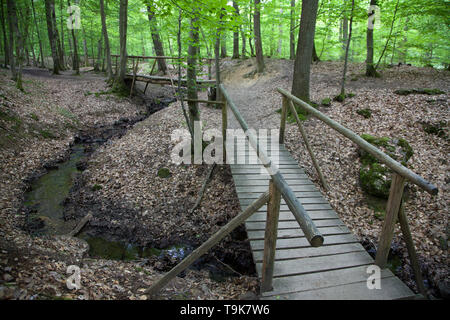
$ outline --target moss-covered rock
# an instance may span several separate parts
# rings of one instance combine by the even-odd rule
[[[322,100],[321,103],[323,106],[329,107],[331,104],[331,100],[330,98],[326,98]]]
[[[448,126],[446,121],[443,120],[435,123],[427,122],[422,122],[422,126],[424,130],[426,133],[436,135],[440,137],[445,138],[447,137],[446,130]]]
[[[364,109],[361,109],[356,111],[356,113],[362,116],[367,119],[371,117],[371,113],[372,114],[370,109],[368,108]]]
[[[170,176],[171,174],[169,170],[170,169],[164,168],[162,168],[158,170],[158,173],[157,173],[160,178],[166,178]]]
[[[385,164],[381,163],[373,156],[359,148],[360,160],[362,164],[359,177],[362,188],[367,194],[382,198],[388,198],[391,181],[392,172]],[[413,155],[413,149],[406,140],[402,138],[376,137],[366,134],[361,135],[361,137],[368,142],[375,146],[395,160],[406,166],[407,162]]]

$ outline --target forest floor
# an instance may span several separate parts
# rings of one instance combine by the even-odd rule
[[[312,66],[311,75],[311,100],[319,105],[319,111],[360,135],[364,133],[379,137],[405,138],[413,148],[414,154],[407,164],[410,169],[438,187],[439,195],[432,196],[415,185],[407,184],[408,198],[405,208],[427,287],[434,296],[448,293],[449,283],[448,241],[450,234],[449,215],[450,195],[448,191],[449,176],[448,155],[450,151],[448,125],[450,113],[448,95],[450,88],[450,71],[440,70],[403,65],[383,70],[381,78],[369,78],[364,75],[365,64],[350,64],[347,76],[346,92],[356,94],[343,103],[332,101],[339,93],[343,67],[342,62],[321,62]],[[288,149],[329,201],[340,217],[368,248],[374,252],[381,231],[380,204],[374,202],[373,197],[367,197],[361,188],[359,181],[359,170],[361,166],[356,145],[317,119],[309,118],[304,124],[313,150],[331,189],[325,191],[321,186],[296,124],[287,124],[285,144]],[[228,60],[222,62],[224,84],[235,103],[251,127],[258,128],[280,128],[280,115],[276,111],[281,108],[282,99],[276,88],[291,90],[293,70],[293,61],[286,60],[266,59],[267,71],[261,75],[254,75],[254,61]],[[395,273],[417,293],[407,252],[400,229],[397,224],[392,249],[402,260]],[[448,93],[437,95],[413,94],[407,96],[395,94],[395,89],[436,88]],[[438,135],[425,132],[423,123],[440,128]],[[367,108],[371,110],[371,118],[366,118],[356,112]],[[321,105],[321,100],[331,98],[330,106]]]
[[[4,70],[0,72],[0,169],[0,298],[33,299],[148,299],[144,290],[179,260],[171,256],[156,256],[124,261],[90,257],[84,241],[72,237],[45,235],[32,235],[26,227],[27,213],[23,208],[24,196],[32,180],[68,157],[77,137],[96,133],[117,123],[130,122],[123,134],[111,137],[92,151],[78,176],[64,207],[66,219],[77,221],[91,210],[95,217],[85,228],[94,235],[100,235],[112,241],[128,241],[139,246],[162,249],[181,244],[190,250],[204,241],[240,210],[229,168],[221,165],[216,168],[209,183],[200,207],[192,214],[187,214],[193,206],[208,170],[207,166],[177,166],[170,161],[170,152],[177,142],[170,139],[174,130],[186,127],[179,101],[147,117],[148,107],[138,98],[119,98],[111,94],[102,76],[91,72],[76,78],[66,71],[63,76],[49,76],[46,70],[29,69],[24,74],[25,92],[17,91]],[[375,135],[393,135],[405,137],[413,147],[415,153],[410,162],[411,169],[438,186],[440,193],[435,198],[413,187],[406,207],[417,248],[431,288],[448,278],[447,249],[442,249],[442,237],[447,245],[449,196],[446,192],[448,180],[448,139],[424,133],[420,123],[424,121],[437,122],[448,119],[447,95],[433,96],[414,95],[398,96],[391,92],[398,88],[429,87],[449,91],[448,72],[410,67],[387,69],[380,80],[363,77],[363,65],[350,65],[348,91],[357,94],[343,103],[332,102],[329,108],[319,109],[359,134],[366,132]],[[342,219],[362,241],[376,242],[381,225],[374,212],[367,204],[358,182],[359,163],[355,146],[315,120],[304,122],[314,150],[331,188],[325,195]],[[240,228],[217,246],[193,268],[178,277],[161,292],[160,299],[223,299],[253,297],[258,294],[258,282],[255,276],[245,230]],[[225,59],[222,64],[225,85],[246,119],[255,127],[278,128],[281,97],[275,90],[278,86],[289,90],[292,79],[293,63],[287,60],[267,59],[268,72],[260,76],[253,76],[254,61]],[[312,67],[312,101],[338,95],[342,63],[322,62]],[[295,126],[288,125],[286,145],[318,186],[318,180]],[[220,128],[222,111],[206,107],[202,104],[200,108],[204,128]],[[82,288],[74,292],[66,287],[68,265],[80,265]],[[397,229],[395,240],[404,258],[398,275],[413,288],[406,251]],[[173,89],[151,85],[147,90],[152,101],[173,97]],[[366,119],[354,113],[358,108],[372,109],[372,118]],[[171,173],[165,178],[158,176],[158,170],[165,168]],[[211,274],[224,274],[219,281],[211,279]]]

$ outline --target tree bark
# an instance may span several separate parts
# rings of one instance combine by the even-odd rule
[[[19,29],[18,22],[17,9],[16,4],[14,0],[7,0],[7,7],[10,30],[11,35],[10,39],[14,37],[16,41],[15,42],[10,40],[11,47],[10,48],[10,61],[12,62],[11,66],[14,65],[14,72],[12,72],[13,79],[16,83],[16,87],[21,90],[23,90],[22,83],[22,75],[23,53],[23,38],[21,33]],[[17,63],[17,70],[16,68],[13,54],[12,54],[14,46],[15,48]],[[10,69],[13,71],[13,68]]]
[[[301,19],[297,47],[297,53],[294,65],[294,71],[292,89],[292,94],[306,102],[310,102],[310,75],[311,59],[313,51],[315,28],[318,5],[318,0],[303,0],[302,5]]]
[[[290,20],[290,60],[294,60],[295,58],[295,35],[294,31],[295,25],[295,0],[291,0]]]
[[[233,52],[232,59],[239,59],[239,28],[237,25],[233,33]],[[233,1],[233,6],[235,10],[236,19],[237,18],[239,17],[239,7],[237,2],[235,1]]]
[[[375,70],[374,63],[374,34],[373,27],[369,26],[368,25],[367,32],[367,47],[366,68],[366,76],[371,77],[377,77],[378,75],[377,71]],[[373,14],[374,16],[375,12],[376,11],[372,10],[368,13],[368,17],[370,20]],[[377,0],[371,0],[369,5],[377,5]]]
[[[100,71],[101,66],[102,50],[102,39],[101,37],[98,41],[97,48],[97,56],[96,63],[94,65],[94,70],[96,71]]]
[[[45,68],[44,59],[43,48],[39,30],[39,28],[36,17],[34,4],[34,0],[30,0],[32,9],[33,17],[34,22],[38,39],[39,45],[40,54],[41,58],[41,62],[40,66],[41,68]]]
[[[3,0],[0,0],[0,18],[2,26],[3,42],[4,53],[5,57],[4,59],[4,63],[5,69],[8,64],[9,66],[9,49],[8,40],[6,34],[6,25],[5,20],[4,9]]]
[[[117,76],[116,81],[114,86],[116,91],[122,91],[126,88],[125,83],[126,68],[127,56],[127,49],[126,45],[127,37],[127,14],[128,0],[120,0],[119,15],[119,27],[120,49],[120,60],[118,68]]]
[[[52,17],[54,16],[54,0],[45,0],[46,18],[49,41],[51,49],[53,64],[53,74],[58,74],[61,69],[59,57],[58,53],[57,40],[58,36],[55,23]]]
[[[71,31],[72,40],[73,44],[73,53],[72,64],[72,68],[75,72],[76,75],[80,75],[79,64],[78,48],[77,41],[74,28],[72,28]],[[70,7],[71,5],[70,0],[68,0],[68,6]]]
[[[196,69],[198,58],[197,60],[199,37],[198,18],[195,12],[193,17],[190,22],[190,32],[189,37],[190,39],[188,48],[187,67],[187,96],[189,100],[198,100],[197,88],[196,79]],[[190,127],[194,129],[194,121],[200,121],[198,106],[198,102],[188,101],[189,116],[190,122]]]
[[[282,52],[282,39],[283,33],[282,22],[282,18],[280,18],[280,22],[278,28],[279,26],[279,32],[278,43],[277,52],[278,56],[281,56]],[[280,17],[283,13],[283,9],[280,9]]]
[[[345,8],[343,15],[344,15],[342,21],[342,58],[344,61],[345,57],[345,54],[347,46],[348,38],[348,22],[347,11]],[[347,0],[344,0],[344,6],[346,6]]]
[[[104,0],[100,0],[101,24],[102,22],[102,32],[105,45],[106,67],[107,74],[108,80],[111,80],[113,77],[112,67],[111,56],[109,39],[107,30],[106,19],[105,9],[104,4]]]
[[[355,0],[352,0],[352,7],[350,21],[349,31],[346,48],[345,52],[344,63],[343,75],[341,85],[340,100],[344,101],[346,97],[345,88],[346,75],[348,62],[348,57],[349,49],[351,41],[352,34],[353,16],[354,14]]]
[[[61,43],[60,47],[61,51],[60,56],[61,54],[61,62],[64,67],[64,69],[66,68],[65,57],[65,49],[64,34],[64,30],[63,7],[63,0],[60,0],[60,16],[61,34]]]
[[[221,44],[221,58],[226,58],[227,56],[227,44],[226,46],[227,39],[226,30],[224,30],[222,31]]]
[[[262,42],[260,26],[260,0],[254,0],[254,26],[255,44],[256,58],[257,66],[256,70],[258,74],[264,72],[265,66],[263,56]]]
[[[165,56],[164,51],[163,44],[160,37],[155,18],[154,8],[150,5],[147,5],[148,18],[150,25],[151,34],[153,42],[155,52],[157,56]],[[167,67],[165,59],[157,59],[158,69],[160,71],[164,74],[168,73],[167,72]]]

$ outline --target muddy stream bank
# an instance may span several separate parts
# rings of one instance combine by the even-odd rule
[[[132,119],[121,119],[112,125],[102,125],[80,131],[63,161],[48,163],[38,172],[31,175],[27,180],[27,188],[21,210],[25,213],[26,219],[23,228],[32,235],[47,237],[58,235],[65,235],[72,231],[83,217],[90,213],[94,216],[77,236],[89,244],[89,257],[116,260],[141,260],[164,272],[169,270],[200,244],[198,239],[182,237],[172,234],[156,241],[148,237],[146,231],[135,217],[141,214],[137,209],[127,206],[118,199],[105,199],[96,195],[96,191],[103,187],[99,185],[88,186],[81,174],[87,168],[89,160],[97,148],[121,137],[136,124],[146,119],[154,113],[167,107],[174,99],[169,98],[146,103],[146,112]],[[214,249],[195,263],[192,268],[197,270],[205,269],[209,271],[211,279],[221,281],[230,276],[255,275],[256,273],[245,230],[242,225],[231,234],[231,242],[227,242],[227,248],[219,247]],[[104,218],[107,214],[109,219]]]

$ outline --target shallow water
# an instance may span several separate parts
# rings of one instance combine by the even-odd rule
[[[69,159],[59,164],[57,168],[49,170],[47,173],[32,182],[30,191],[26,192],[24,205],[32,210],[32,216],[41,219],[44,223],[45,227],[38,232],[53,235],[65,234],[72,230],[74,223],[67,223],[64,219],[64,207],[63,202],[68,196],[74,182],[75,176],[80,172],[75,165],[85,157],[85,146],[80,144],[73,147]]]

